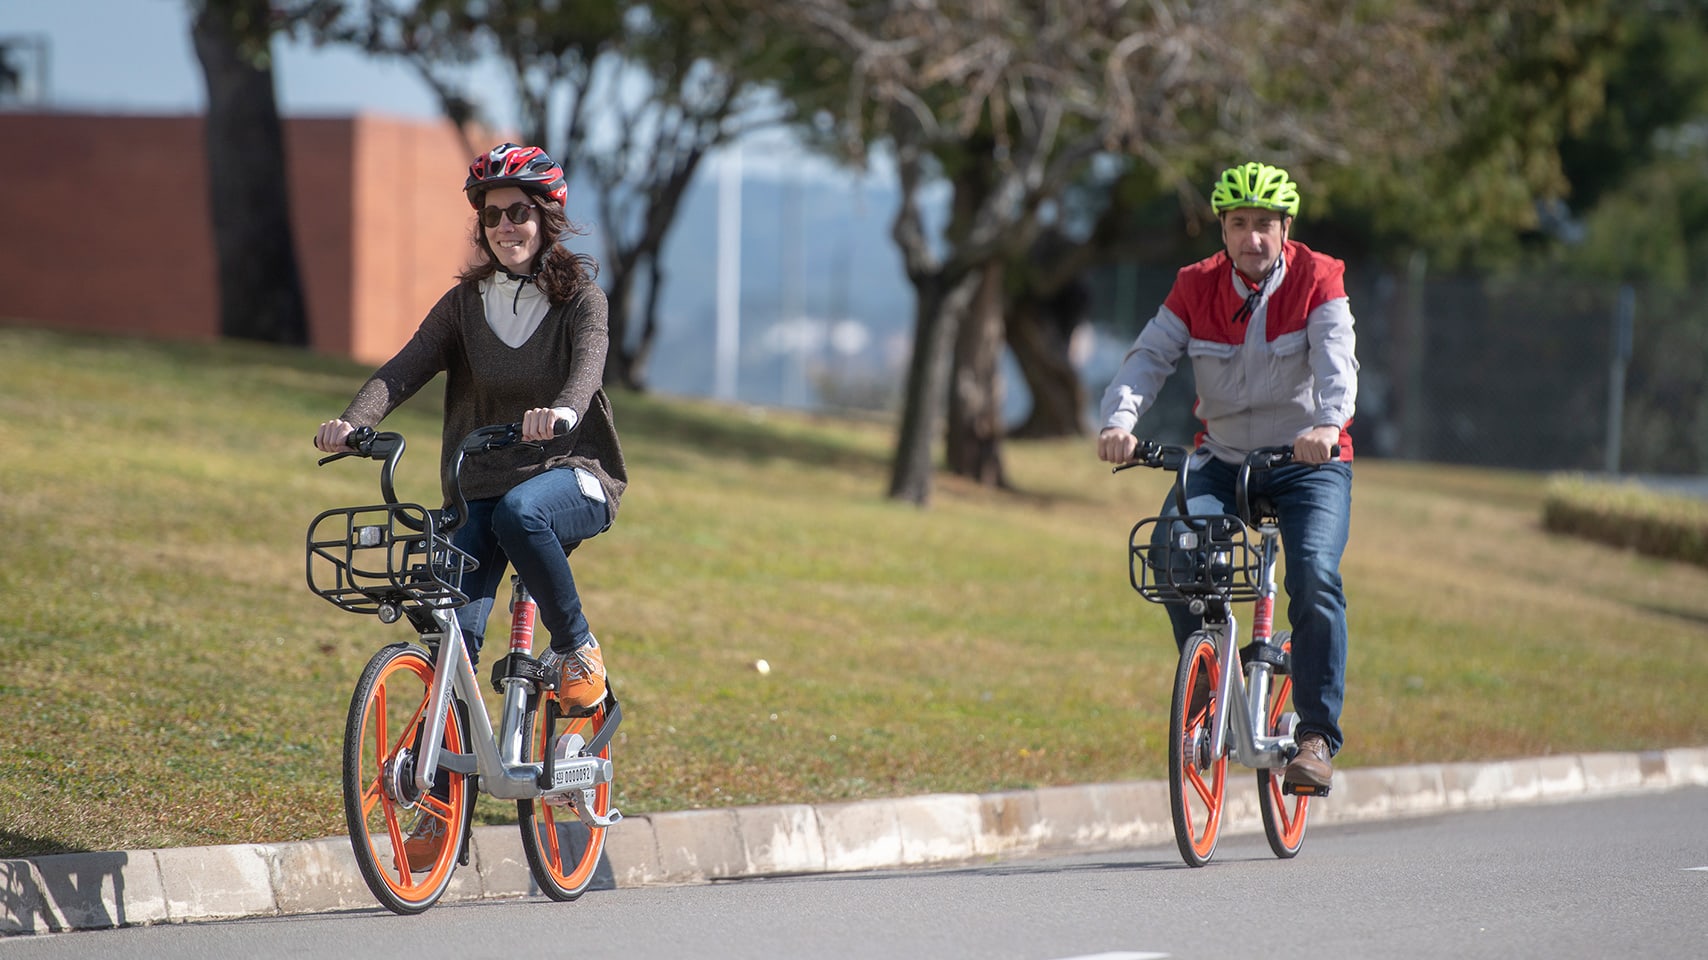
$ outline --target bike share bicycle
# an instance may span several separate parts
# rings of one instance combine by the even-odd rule
[[[475,794],[517,801],[523,850],[537,886],[553,900],[574,900],[589,887],[604,849],[605,830],[622,819],[610,803],[614,776],[610,742],[621,721],[621,708],[611,690],[597,706],[565,716],[550,693],[557,680],[532,654],[535,603],[514,575],[510,651],[492,666],[491,685],[502,698],[495,734],[455,611],[468,601],[460,581],[478,565],[450,540],[469,512],[459,484],[463,459],[523,442],[520,423],[478,428],[459,445],[450,471],[453,505],[440,511],[397,501],[392,478],[406,445],[402,435],[359,427],[347,441],[352,450],[322,458],[321,465],[353,455],[380,461],[383,504],[327,510],[312,520],[307,537],[307,576],[310,590],[343,609],[391,623],[407,618],[420,640],[387,645],[368,661],[352,696],[343,743],[342,793],[352,847],[363,879],[381,904],[402,915],[422,912],[441,899],[457,866],[468,864]],[[450,841],[412,865],[405,839],[443,831]]]
[[[1228,758],[1255,769],[1263,824],[1271,851],[1281,859],[1296,856],[1303,844],[1311,796],[1326,796],[1329,788],[1284,782],[1281,771],[1296,753],[1293,731],[1298,717],[1285,709],[1291,692],[1290,631],[1272,632],[1276,585],[1275,568],[1281,552],[1279,521],[1272,502],[1248,496],[1252,474],[1293,463],[1291,447],[1266,447],[1251,451],[1241,465],[1235,485],[1236,514],[1190,514],[1186,494],[1193,452],[1185,447],[1141,441],[1131,460],[1113,468],[1112,473],[1139,466],[1176,471],[1174,494],[1177,513],[1140,519],[1129,535],[1129,576],[1134,589],[1149,602],[1183,604],[1204,622],[1183,644],[1173,686],[1169,735],[1169,778],[1171,817],[1178,849],[1188,866],[1205,866],[1214,855],[1225,805]],[[1231,606],[1246,602],[1254,603],[1250,642],[1236,650],[1239,627]],[[1247,537],[1248,528],[1260,536],[1254,546]],[[1152,536],[1165,524],[1164,536]]]

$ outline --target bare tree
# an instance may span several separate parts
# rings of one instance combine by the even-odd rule
[[[611,342],[605,381],[638,388],[657,333],[658,294],[665,276],[660,254],[690,184],[708,153],[759,126],[781,121],[791,105],[766,98],[753,77],[767,72],[756,64],[780,48],[778,39],[745,28],[748,0],[654,0],[648,3],[566,4],[544,0],[517,0],[499,5],[479,0],[422,0],[413,3],[369,0],[359,4],[341,4],[321,36],[358,44],[368,51],[405,58],[435,91],[447,116],[466,130],[479,119],[482,97],[469,89],[468,66],[482,57],[495,56],[506,65],[525,141],[541,145],[564,166],[567,177],[593,186],[604,248],[601,264],[609,300]]]
[[[990,0],[864,4],[829,0],[804,0],[796,12],[852,63],[842,121],[852,152],[862,153],[874,143],[887,140],[894,155],[903,198],[892,228],[917,295],[915,337],[890,484],[890,496],[923,505],[930,497],[932,438],[942,412],[954,355],[965,358],[950,401],[953,469],[989,482],[1002,482],[1000,400],[993,361],[1001,346],[1001,266],[1032,246],[1050,202],[1101,153],[1128,147],[1157,154],[1182,128],[1171,115],[1203,96],[1204,74],[1191,68],[1216,47],[1187,4],[1145,4],[1136,16],[1119,4]],[[950,222],[938,244],[926,233],[920,193],[940,176],[953,189]]]
[[[932,433],[949,399],[950,468],[988,482],[1000,482],[1000,393],[990,361],[1004,325],[983,314],[1002,305],[992,273],[1025,254],[1054,216],[1060,195],[1101,157],[1140,166],[1191,204],[1203,203],[1193,184],[1238,152],[1261,150],[1279,162],[1344,161],[1368,148],[1387,156],[1428,138],[1444,118],[1428,112],[1447,72],[1461,65],[1458,55],[1429,49],[1455,6],[1397,2],[1374,16],[1353,0],[1151,0],[1142,3],[1069,0],[801,0],[779,15],[793,20],[848,64],[839,119],[852,157],[885,143],[893,154],[903,197],[892,228],[917,295],[915,338],[890,485],[890,496],[922,504],[930,498]],[[921,215],[921,191],[944,180],[954,195],[942,237],[929,236]]]

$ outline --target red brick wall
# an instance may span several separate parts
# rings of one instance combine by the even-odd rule
[[[212,339],[218,331],[217,283],[208,215],[202,120],[198,117],[0,113],[0,282],[0,318],[15,324],[166,338]],[[471,156],[449,123],[426,123],[361,115],[335,118],[294,118],[285,120],[288,183],[294,234],[314,350],[377,363],[395,353],[473,253],[468,240],[473,217],[460,189]]]

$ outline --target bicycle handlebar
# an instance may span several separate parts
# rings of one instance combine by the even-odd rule
[[[467,503],[461,490],[460,473],[466,455],[492,452],[522,442],[522,426],[520,422],[482,427],[471,432],[458,446],[452,462],[449,482],[454,504],[440,511],[439,533],[447,536],[461,526],[467,514]],[[394,432],[376,432],[372,427],[364,426],[353,429],[345,441],[348,450],[332,454],[317,461],[322,466],[347,457],[355,456],[383,461],[380,482],[383,498],[388,505],[398,504],[394,484],[395,469],[406,447],[404,436]],[[554,422],[554,438],[568,436],[570,423],[561,419]],[[399,521],[419,531],[423,525],[406,515],[398,514]]]
[[[1186,447],[1141,439],[1131,460],[1111,468],[1113,473],[1140,466],[1177,471],[1177,477],[1173,490],[1179,515],[1189,515],[1186,492],[1193,450]],[[1292,446],[1268,446],[1249,451],[1240,466],[1235,492],[1237,514],[1248,526],[1253,524],[1247,492],[1251,472],[1268,470],[1295,463]],[[1330,460],[1339,460],[1340,447],[1336,445],[1330,448]]]

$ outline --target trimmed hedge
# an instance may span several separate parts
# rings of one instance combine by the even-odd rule
[[[1543,525],[1548,530],[1635,550],[1646,555],[1708,566],[1708,501],[1657,493],[1634,483],[1597,481],[1578,476],[1559,476],[1549,481],[1543,508]]]

